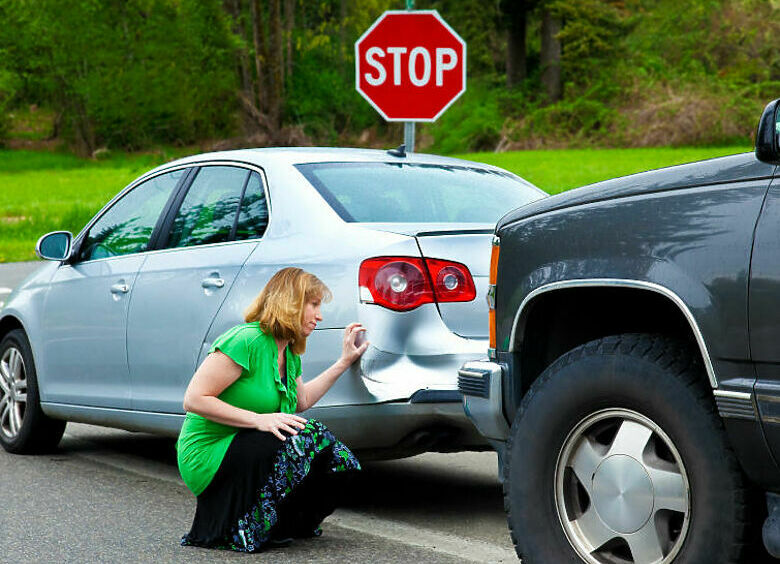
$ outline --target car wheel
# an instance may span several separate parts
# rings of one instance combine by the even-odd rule
[[[513,542],[524,564],[577,562],[600,563],[738,562],[744,546],[748,512],[744,479],[728,444],[697,354],[674,341],[658,336],[627,334],[592,341],[565,354],[544,371],[528,391],[512,425],[505,464],[505,505]]]
[[[54,420],[46,416],[41,409],[35,369],[29,342],[22,330],[12,330],[0,342],[0,444],[8,452],[22,454],[44,452],[53,449],[59,443],[66,425],[64,421]]]

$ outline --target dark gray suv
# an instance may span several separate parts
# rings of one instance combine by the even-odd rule
[[[780,504],[780,197],[778,100],[767,105],[758,127],[756,151],[614,179],[526,205],[506,215],[497,225],[491,264],[491,346],[489,360],[466,363],[458,374],[467,414],[501,455],[508,520],[515,546],[524,563],[669,563],[756,562],[762,555],[760,532],[770,553],[780,554]]]

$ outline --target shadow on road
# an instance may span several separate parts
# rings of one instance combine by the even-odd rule
[[[386,461],[371,461],[363,463],[363,471],[354,477],[342,506],[361,511],[380,511],[386,515],[400,514],[413,510],[417,518],[442,514],[473,515],[487,512],[494,513],[502,506],[501,488],[496,477],[495,456],[490,453],[439,454],[429,453],[406,459]],[[176,469],[175,440],[167,437],[80,425],[69,424],[68,431],[57,454],[74,454],[109,453],[134,457],[141,462],[155,462]]]

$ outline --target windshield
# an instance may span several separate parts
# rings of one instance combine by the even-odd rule
[[[446,222],[469,223],[494,223],[510,210],[545,196],[544,192],[518,177],[506,172],[463,166],[397,163],[309,163],[296,166],[342,219],[348,222],[406,223],[431,223]]]

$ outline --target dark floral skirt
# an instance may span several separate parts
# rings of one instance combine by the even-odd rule
[[[191,531],[181,539],[181,544],[247,552],[261,551],[269,539],[318,536],[320,523],[337,506],[343,487],[342,479],[352,471],[360,470],[360,464],[351,451],[317,420],[309,419],[305,428],[283,442],[270,433],[253,430],[242,430],[234,438],[212,482],[197,498],[196,514]]]

